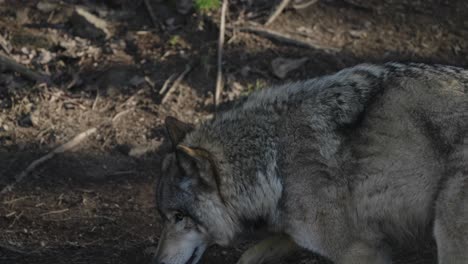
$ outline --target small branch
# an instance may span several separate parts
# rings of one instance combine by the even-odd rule
[[[72,79],[69,83],[69,84],[66,85],[66,89],[68,90],[72,88],[78,84],[80,83],[80,78],[79,73],[73,73],[72,75]]]
[[[73,139],[66,143],[56,148],[50,152],[46,155],[34,161],[23,171],[15,177],[15,182],[6,186],[0,191],[0,195],[4,194],[13,190],[16,185],[20,182],[28,175],[38,167],[55,156],[57,154],[65,152],[72,149],[78,145],[84,140],[97,131],[97,128],[91,128],[77,135]]]
[[[100,215],[97,215],[93,216],[88,216],[70,217],[58,219],[47,219],[47,221],[59,222],[76,220],[80,221],[90,219],[103,219],[107,220],[111,222],[115,222],[116,220],[117,219],[107,216]]]
[[[54,154],[62,153],[71,149],[75,147],[79,144],[85,139],[96,132],[98,130],[95,128],[91,128],[81,133],[76,136],[70,141],[60,146],[54,150],[53,151]]]
[[[118,113],[112,118],[112,123],[116,122],[119,118],[134,110],[135,109],[131,108],[126,110],[125,110]]]
[[[50,83],[50,77],[36,72],[30,69],[25,66],[20,64],[9,58],[5,56],[0,54],[0,64],[4,66],[6,69],[17,72],[18,73],[31,80],[42,83],[43,82]]]
[[[2,204],[10,205],[15,203],[26,199],[32,197],[30,196],[25,196],[23,197],[18,198],[11,200],[2,202],[4,203]]]
[[[163,95],[166,91],[169,86],[169,85],[173,80],[176,76],[175,74],[172,74],[164,83],[162,87],[159,92],[160,95]]]
[[[217,75],[216,86],[215,91],[214,102],[215,108],[220,103],[221,95],[223,87],[222,68],[223,45],[224,45],[226,22],[226,15],[228,4],[228,0],[223,0],[222,8],[221,13],[221,19],[219,36],[218,47],[217,70]]]
[[[12,48],[9,42],[1,35],[0,36],[0,45],[5,52],[9,55],[11,54],[11,50]]]
[[[99,99],[99,87],[96,91],[96,96],[94,101],[92,105],[92,110],[95,110]]]
[[[296,9],[304,9],[318,2],[318,0],[308,0],[310,1],[305,1],[301,3],[302,2],[297,3],[293,3],[293,8]]]
[[[271,24],[282,12],[288,5],[289,4],[291,0],[282,0],[280,4],[277,6],[275,10],[270,16],[265,24],[265,26],[267,26]]]
[[[153,10],[149,0],[144,0],[145,5],[150,16],[152,22],[155,27],[158,28],[159,24],[158,26],[158,21],[154,12],[154,10]]]
[[[67,207],[66,209],[58,210],[51,211],[44,213],[41,214],[41,216],[45,216],[49,215],[58,214],[64,213],[70,210]]]
[[[125,106],[130,104],[137,96],[142,94],[144,91],[145,90],[141,89],[127,99],[124,103],[123,103],[117,108],[121,108],[125,107]]]
[[[177,88],[180,83],[190,71],[192,69],[190,65],[188,64],[187,64],[185,69],[178,77],[164,95],[161,101],[161,104],[164,104],[167,100],[170,94]]]
[[[154,89],[155,85],[155,84],[151,79],[149,76],[145,76],[144,79],[146,82],[151,88],[152,89]]]
[[[238,28],[239,31],[256,34],[260,36],[275,40],[283,43],[299,47],[323,50],[327,52],[339,52],[341,49],[334,47],[330,47],[315,43],[304,41],[298,40],[294,38],[288,34],[265,28],[258,26],[247,26]]]

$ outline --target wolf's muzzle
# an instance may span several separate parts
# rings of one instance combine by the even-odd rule
[[[199,249],[199,247],[196,247],[193,252],[191,256],[187,262],[184,264],[194,264],[197,258],[197,254]],[[156,257],[153,262],[153,264],[172,264],[170,263],[162,262],[158,260],[158,257]]]

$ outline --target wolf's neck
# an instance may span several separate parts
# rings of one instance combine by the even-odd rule
[[[263,222],[271,225],[277,218],[277,206],[282,194],[282,185],[277,166],[277,143],[275,137],[276,130],[271,125],[271,118],[266,122],[260,122],[247,118],[219,119],[214,122],[203,125],[197,130],[186,137],[185,141],[186,145],[202,148],[211,153],[213,157],[219,181],[219,193],[226,206],[233,221],[238,225],[236,229],[241,232],[244,224],[249,223],[253,225]]]
[[[278,225],[277,221],[279,220],[277,207],[282,195],[283,187],[278,172],[276,160],[276,155],[272,155],[271,160],[255,169],[243,171],[248,175],[237,175],[236,180],[231,186],[226,187],[236,191],[226,200],[235,218],[238,219],[239,228],[243,231],[248,231],[267,228],[273,228]]]

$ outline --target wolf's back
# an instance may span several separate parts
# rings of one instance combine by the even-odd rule
[[[431,65],[419,63],[387,63],[382,65],[366,64],[362,64],[349,68],[344,69],[334,74],[316,78],[310,80],[295,82],[262,90],[251,95],[248,99],[241,107],[245,109],[264,107],[274,104],[278,105],[279,103],[290,104],[296,104],[315,96],[321,91],[325,93],[327,89],[338,90],[351,93],[352,92],[357,96],[362,103],[370,96],[374,95],[382,91],[382,85],[394,78],[410,78],[420,80],[445,80],[449,79],[458,80],[465,88],[465,93],[468,86],[468,70],[462,68],[444,65]]]
[[[280,138],[300,127],[307,127],[314,134],[323,156],[329,156],[336,152],[341,140],[336,132],[340,127],[349,127],[373,112],[387,112],[390,119],[400,115],[407,117],[411,115],[423,124],[426,130],[439,133],[439,137],[450,142],[454,134],[461,133],[467,125],[467,104],[468,70],[450,66],[418,64],[387,63],[382,65],[362,64],[342,70],[334,74],[304,81],[296,82],[261,90],[250,95],[245,101],[234,108],[219,115],[214,121],[203,124],[197,133],[189,136],[191,142],[195,145],[202,145],[214,149],[214,142],[233,153],[244,153],[248,150],[256,156],[266,152],[263,146],[269,145],[268,149],[274,148],[276,138]],[[375,122],[384,122],[380,119]]]

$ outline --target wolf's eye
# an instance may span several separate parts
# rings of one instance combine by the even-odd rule
[[[176,213],[174,216],[174,218],[176,223],[182,221],[184,219],[184,215],[181,213]]]

